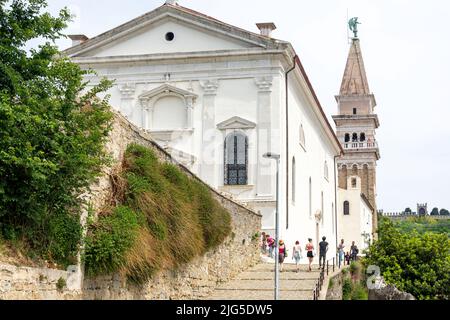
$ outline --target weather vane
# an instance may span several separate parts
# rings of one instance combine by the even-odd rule
[[[358,17],[352,17],[348,22],[349,28],[354,34],[354,38],[357,38],[357,31],[358,33],[357,25],[362,23],[358,22]]]

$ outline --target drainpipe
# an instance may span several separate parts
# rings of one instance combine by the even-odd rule
[[[342,154],[341,152],[340,155],[336,156],[334,156],[334,174],[335,184],[334,182],[335,188],[335,204],[334,208],[335,212],[335,225],[336,245],[336,249],[337,251],[338,244],[339,246],[338,233],[338,221],[337,217],[338,217],[337,213],[338,203],[338,198],[337,193],[338,183],[339,183],[336,171],[336,159],[340,157]],[[338,262],[338,252],[336,251],[336,261]]]
[[[285,75],[286,105],[286,111],[285,109],[286,115],[286,229],[288,229],[289,223],[289,215],[288,217],[289,209],[289,155],[289,133],[288,110],[289,101],[288,94],[288,77],[289,73],[295,69],[297,61],[298,56],[296,54],[293,59],[293,67],[286,71]]]

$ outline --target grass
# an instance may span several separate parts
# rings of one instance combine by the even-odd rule
[[[425,216],[423,217],[409,217],[408,219],[395,222],[395,226],[403,233],[409,233],[415,230],[419,233],[422,234],[426,232],[443,233],[450,237],[450,219],[444,220],[436,219],[431,216]]]
[[[343,279],[342,294],[342,300],[368,300],[368,292],[365,283],[366,278],[365,275],[365,270],[363,266],[360,261],[353,261],[350,265],[349,269],[343,269],[342,272]]]
[[[212,197],[211,192],[204,184],[188,176],[175,165],[160,162],[151,149],[132,143],[127,149],[119,176],[114,178],[114,199],[120,199],[120,205],[112,208],[108,208],[89,226],[86,241],[85,260],[87,275],[119,273],[136,283],[141,283],[147,280],[158,270],[174,270],[222,243],[231,231],[231,218],[228,212]]]

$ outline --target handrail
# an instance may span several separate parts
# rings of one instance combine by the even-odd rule
[[[320,270],[319,278],[318,279],[315,284],[313,291],[313,300],[317,300],[319,299],[320,291],[321,291],[325,276],[325,263],[324,265]],[[328,277],[329,273],[329,268],[330,264],[329,261],[332,261],[332,270],[334,273],[335,269],[335,257],[331,258],[333,259],[328,259],[326,262],[326,274]]]

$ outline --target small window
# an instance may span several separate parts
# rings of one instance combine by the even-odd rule
[[[343,214],[345,215],[349,215],[350,212],[349,201],[344,201],[343,206]]]
[[[305,135],[303,125],[300,125],[299,132],[299,140],[300,144],[304,147],[306,147],[305,140]]]
[[[352,136],[352,142],[357,142],[358,140],[358,134],[357,133],[353,133]]]
[[[166,32],[165,39],[168,41],[172,41],[174,38],[174,33],[172,32],[168,32],[167,34]]]
[[[357,182],[356,178],[352,178],[351,181],[352,188],[356,188],[357,186]]]
[[[329,178],[329,173],[327,161],[325,161],[324,166],[324,177],[327,181]]]
[[[353,115],[356,115],[357,113],[357,109],[355,108],[353,108]]]

